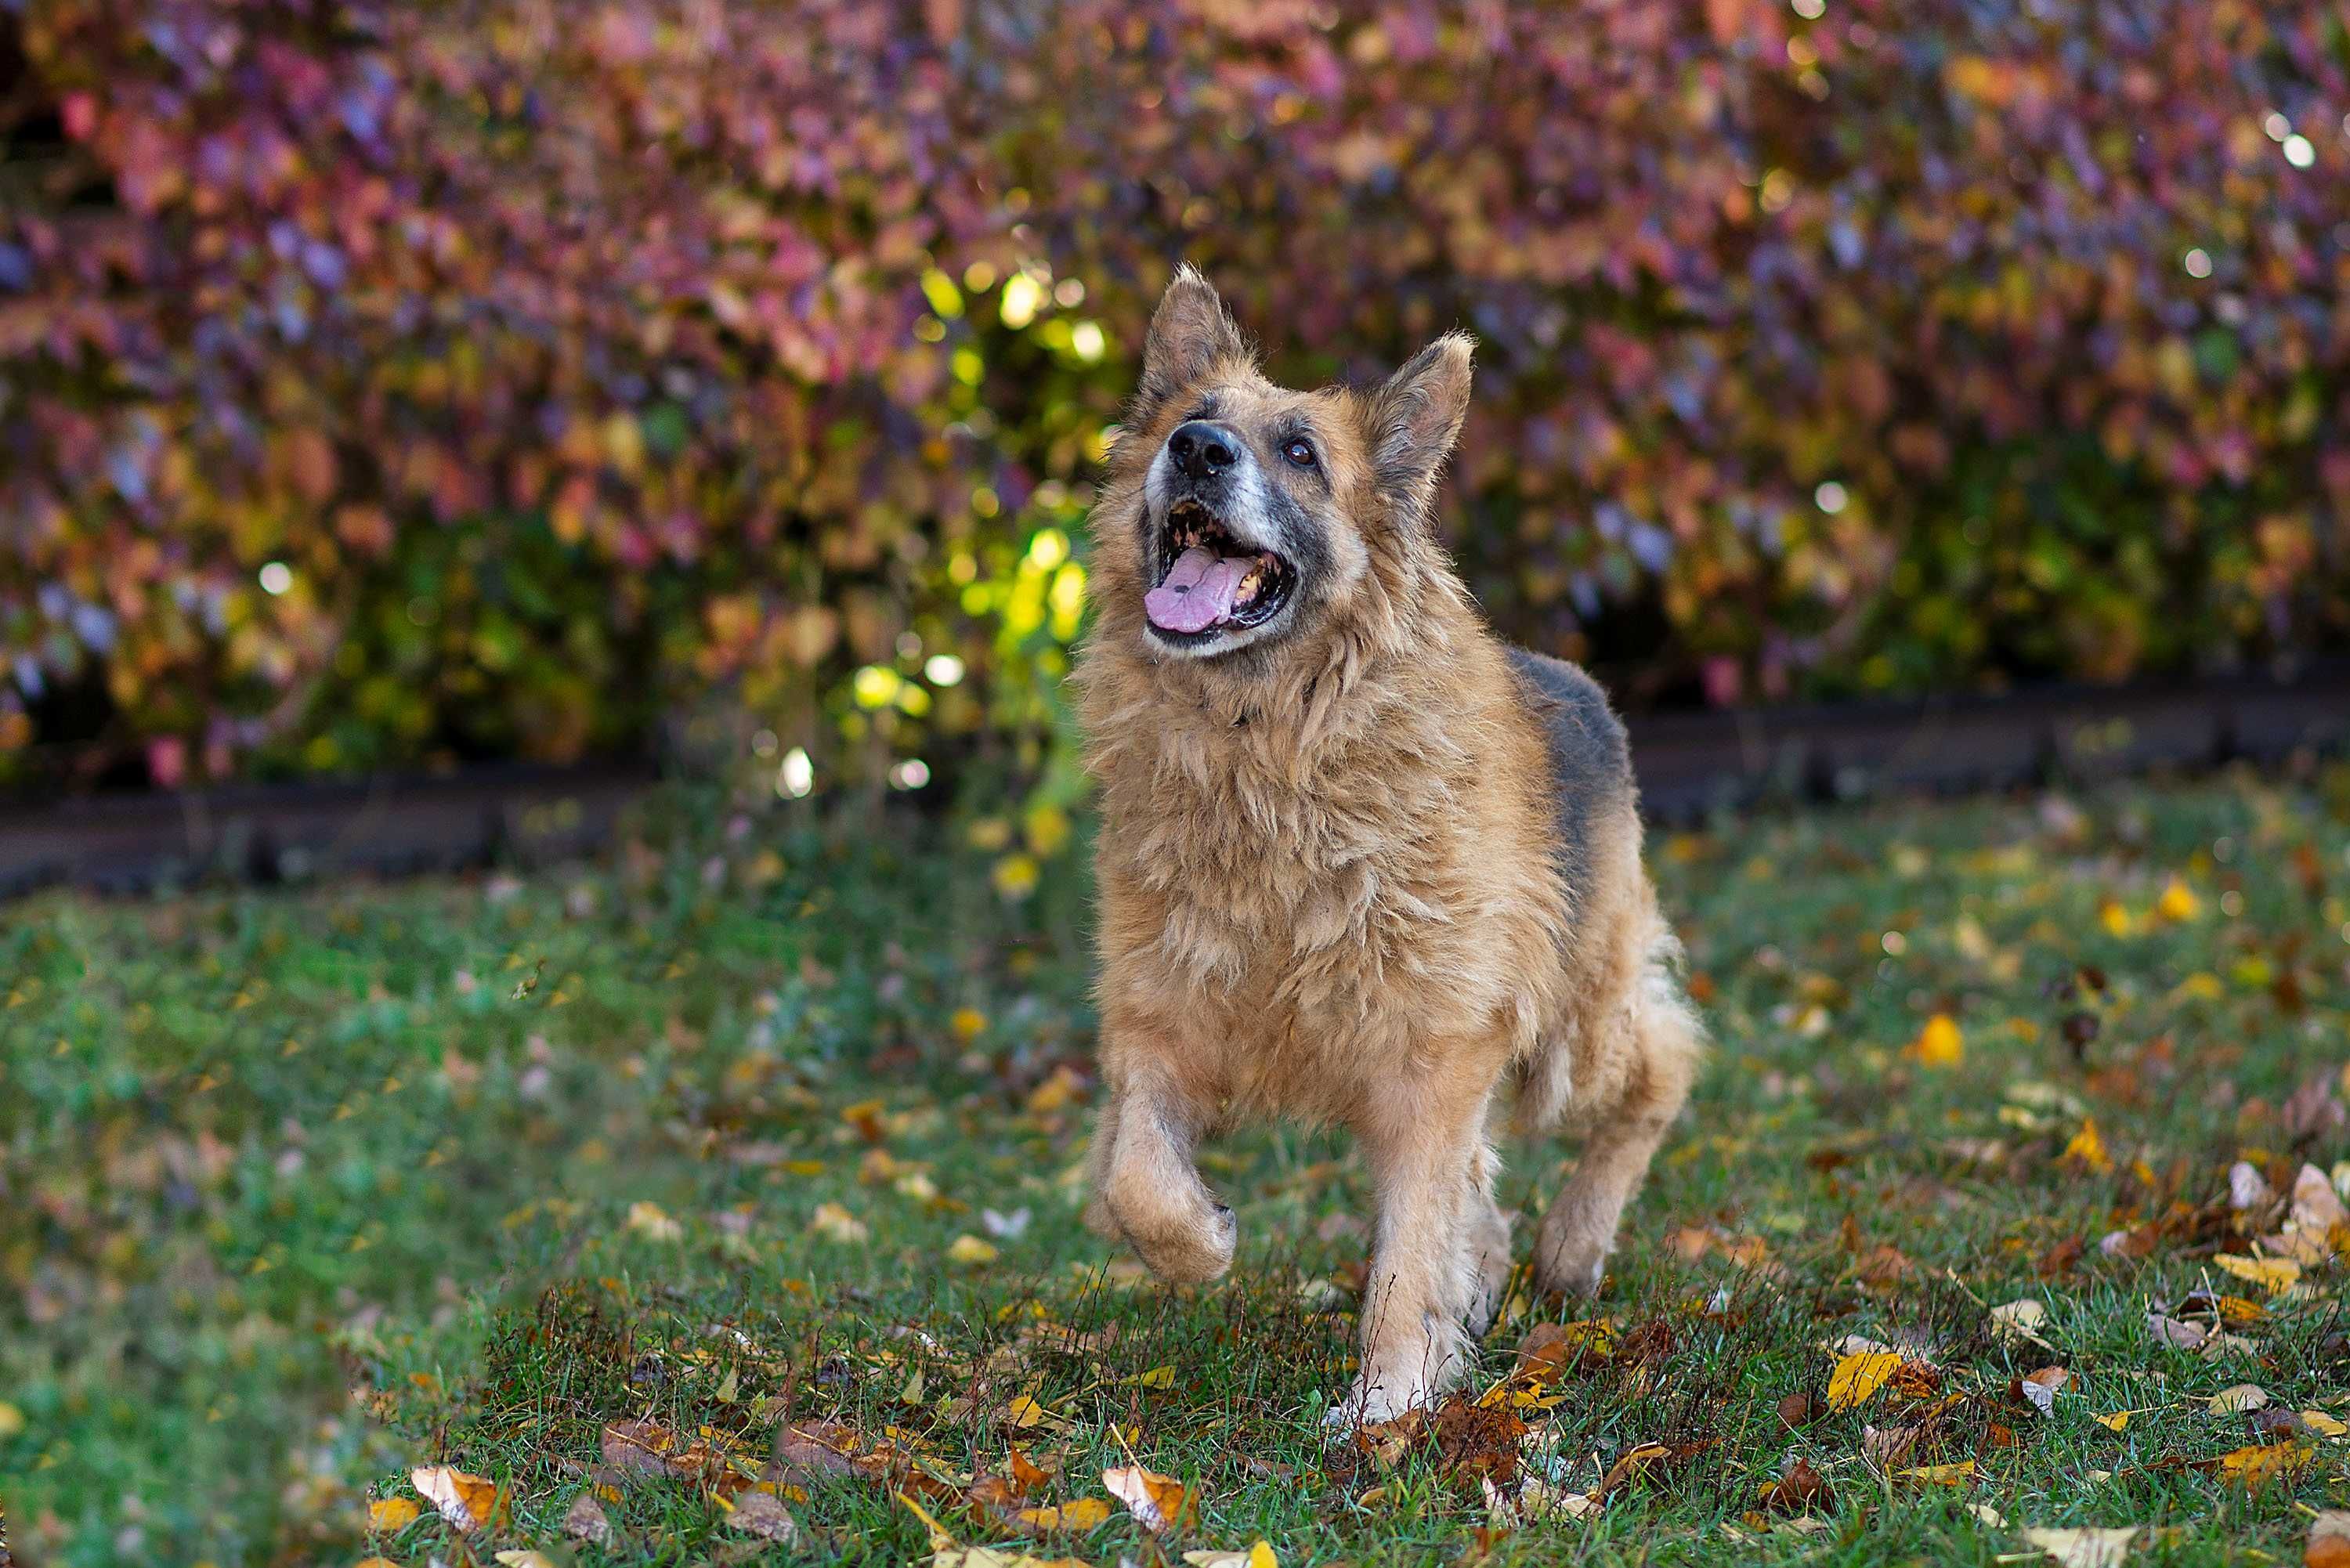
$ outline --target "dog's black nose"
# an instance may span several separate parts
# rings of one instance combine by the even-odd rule
[[[1179,471],[1187,478],[1199,482],[1214,478],[1236,463],[1241,444],[1237,436],[1226,427],[1207,421],[1194,420],[1180,425],[1169,439],[1169,451]]]

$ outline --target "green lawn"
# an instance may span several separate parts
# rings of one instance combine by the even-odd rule
[[[1565,1358],[1373,1453],[1324,1450],[1319,1417],[1346,1383],[1366,1183],[1341,1140],[1273,1130],[1213,1148],[1205,1168],[1241,1214],[1241,1262],[1217,1288],[1170,1293],[1076,1225],[1090,1090],[1082,858],[1072,852],[1024,901],[1005,902],[977,850],[844,834],[678,801],[604,866],[559,873],[109,903],[55,895],[9,909],[0,943],[0,1505],[22,1563],[463,1562],[535,1547],[557,1563],[901,1562],[932,1544],[904,1491],[961,1542],[1020,1547],[1012,1510],[1105,1499],[1104,1469],[1139,1463],[1189,1488],[1185,1518],[1155,1542],[1122,1504],[1020,1549],[1099,1563],[1270,1542],[1281,1562],[2025,1562],[2028,1527],[2138,1526],[2130,1562],[2298,1562],[2313,1512],[2350,1497],[2350,1351],[2337,1264],[2312,1261],[2294,1285],[2258,1262],[2300,1168],[2350,1157],[2341,1108],[2350,1036],[2350,780],[2303,788],[2239,776],[2204,784],[1761,819],[1656,839],[1653,855],[1718,1044],[1690,1116],[1660,1160],[1598,1303],[1569,1309],[1520,1298],[1489,1341],[1488,1386],[1542,1323]],[[434,1511],[371,1534],[413,1511],[412,1469],[442,1463],[501,1484],[498,1520],[469,1540]],[[1835,1347],[1851,1335],[1893,1346],[1911,1363],[1851,1409],[1828,1407]],[[1490,1517],[1482,1482],[1537,1474],[1562,1501],[1547,1517]],[[1506,1197],[1531,1215],[1569,1151],[1513,1146]],[[768,1493],[737,1490],[763,1473],[797,1521],[796,1545],[750,1532]],[[609,1545],[567,1537],[566,1513],[601,1487]],[[2047,1366],[2069,1373],[2043,1415],[2010,1380]],[[2001,1332],[1991,1310],[2029,1297],[2043,1345]],[[2214,1414],[2212,1395],[2257,1384],[2269,1409]],[[629,1420],[648,1442],[700,1446],[656,1458],[605,1434]],[[2230,1166],[2258,1177],[2230,1208]]]

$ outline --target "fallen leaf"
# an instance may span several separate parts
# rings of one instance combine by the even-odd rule
[[[2213,1396],[2206,1402],[2211,1414],[2218,1415],[2236,1414],[2262,1409],[2270,1404],[2270,1397],[2264,1388],[2253,1384],[2238,1384]]]
[[[1900,1477],[1929,1484],[1958,1486],[1973,1478],[1977,1472],[1976,1462],[1970,1459],[1964,1461],[1905,1469],[1897,1472]]]
[[[1999,1511],[1988,1504],[1978,1502],[1967,1504],[1969,1512],[1980,1521],[1991,1528],[2002,1530],[2008,1527],[2008,1521]]]
[[[591,1491],[583,1491],[575,1498],[566,1514],[562,1528],[567,1536],[590,1544],[608,1545],[612,1542],[615,1533],[599,1502]]]
[[[726,1521],[730,1528],[766,1540],[787,1543],[798,1541],[799,1531],[795,1521],[779,1499],[767,1492],[753,1490],[744,1492],[733,1501]]]
[[[2202,1346],[2209,1338],[2210,1331],[2202,1324],[2181,1321],[2161,1313],[2150,1312],[2147,1319],[2148,1330],[2159,1342],[2178,1348],[2192,1350]]]
[[[1031,1211],[1024,1205],[1007,1214],[984,1207],[981,1211],[982,1225],[989,1235],[999,1240],[1017,1240],[1024,1233],[1030,1222]]]
[[[1829,1488],[1814,1468],[1802,1456],[1794,1456],[1776,1480],[1762,1484],[1760,1492],[1762,1505],[1766,1508],[1789,1511],[1800,1511],[1830,1500]]]
[[[452,1525],[464,1533],[474,1533],[485,1528],[496,1515],[501,1499],[498,1487],[492,1480],[447,1466],[419,1467],[411,1475],[411,1485]]]
[[[2101,1174],[2110,1172],[2114,1168],[2114,1162],[2106,1148],[2094,1118],[2085,1118],[2079,1130],[2068,1143],[2059,1158],[2077,1158],[2089,1168]]]
[[[1910,1054],[1925,1066],[1937,1068],[1956,1067],[1964,1060],[1963,1034],[1958,1024],[1949,1014],[1937,1012],[1929,1019],[1910,1048]]]
[[[2248,1161],[2239,1160],[2230,1166],[2228,1173],[2230,1207],[2240,1211],[2264,1208],[2274,1201],[2275,1195],[2256,1167]]]
[[[1164,1533],[1181,1519],[1188,1498],[1184,1487],[1175,1480],[1137,1465],[1105,1469],[1102,1479],[1106,1489],[1131,1512],[1138,1521],[1153,1533]]]
[[[558,1568],[554,1560],[535,1550],[504,1550],[494,1553],[494,1561],[506,1568]]]
[[[2256,1258],[2221,1252],[2212,1259],[2219,1267],[2238,1277],[2261,1285],[2273,1293],[2287,1290],[2299,1282],[2301,1266],[2285,1259]]]
[[[2070,1374],[2065,1368],[2052,1366],[2041,1368],[2016,1380],[2015,1390],[2043,1417],[2053,1417],[2056,1394],[2070,1381]]]
[[[1021,1509],[1012,1516],[1018,1525],[1041,1532],[1087,1532],[1107,1521],[1112,1513],[1109,1503],[1100,1499],[1084,1498],[1060,1505]]]
[[[1902,1356],[1891,1352],[1860,1352],[1840,1357],[1832,1375],[1827,1392],[1827,1405],[1832,1411],[1851,1411],[1875,1395],[1902,1365]]]
[[[1994,1331],[2002,1339],[2012,1342],[2021,1340],[2046,1348],[2052,1348],[2039,1332],[2047,1320],[2047,1309],[2040,1300],[2022,1298],[1991,1308],[1990,1315]]]
[[[1912,1426],[1884,1428],[1870,1425],[1864,1428],[1861,1447],[1863,1457],[1880,1468],[1889,1469],[1908,1456],[1921,1434],[1921,1428]]]
[[[998,1251],[992,1243],[974,1235],[966,1233],[958,1236],[947,1248],[946,1256],[949,1261],[960,1264],[982,1264],[992,1262],[998,1256]]]
[[[861,1244],[868,1239],[868,1228],[837,1201],[827,1201],[818,1205],[811,1219],[810,1230],[828,1240],[847,1244]]]
[[[2324,1412],[2312,1408],[2300,1412],[2301,1420],[2309,1429],[2329,1438],[2350,1436],[2350,1426]]]
[[[649,1201],[639,1201],[630,1204],[626,1221],[628,1230],[650,1240],[661,1242],[675,1242],[682,1240],[684,1232],[681,1223],[667,1214],[657,1205]]]
[[[1182,1553],[1182,1560],[1195,1568],[1278,1568],[1278,1560],[1269,1542],[1261,1539],[1246,1550],[1222,1551],[1192,1551]]]
[[[2327,1510],[2318,1512],[2312,1521],[2304,1546],[2303,1561],[2305,1568],[2350,1568],[2350,1511]]]
[[[2128,1409],[2106,1414],[2096,1414],[2094,1417],[2098,1423],[2117,1433],[2126,1429],[2134,1413]]]
[[[2108,1529],[2094,1528],[2024,1529],[2024,1538],[2064,1568],[2116,1568],[2127,1558],[2131,1543],[2141,1527],[2133,1526]]]
[[[651,1420],[631,1419],[608,1423],[600,1436],[600,1454],[606,1466],[622,1474],[665,1475],[672,1473],[671,1459],[683,1445],[676,1433]]]
[[[993,1548],[961,1545],[913,1497],[900,1490],[897,1500],[917,1517],[926,1528],[932,1547],[931,1568],[1087,1568],[1075,1559],[1041,1560],[1026,1554]]]
[[[368,1529],[372,1533],[393,1533],[404,1528],[421,1515],[421,1509],[415,1500],[395,1497],[378,1500],[369,1503]]]
[[[2234,1450],[2220,1459],[2217,1468],[2221,1474],[2252,1490],[2259,1490],[2272,1481],[2298,1472],[2313,1460],[2315,1451],[2306,1443],[2291,1442],[2257,1445]]]

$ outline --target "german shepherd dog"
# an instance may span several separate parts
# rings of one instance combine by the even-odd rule
[[[1470,396],[1471,340],[1457,333],[1432,342],[1375,391],[1286,389],[1268,382],[1213,288],[1188,266],[1177,274],[1149,327],[1140,381],[1093,520],[1096,619],[1077,676],[1089,760],[1103,792],[1097,855],[1100,1064],[1107,1095],[1090,1148],[1089,1226],[1130,1243],[1162,1280],[1198,1282],[1222,1275],[1234,1257],[1236,1220],[1194,1168],[1197,1141],[1238,1121],[1274,1115],[1347,1127],[1367,1155],[1378,1204],[1356,1386],[1330,1415],[1334,1425],[1384,1421],[1429,1402],[1466,1373],[1471,1343],[1489,1327],[1513,1262],[1488,1124],[1505,1082],[1525,1129],[1566,1124],[1586,1137],[1575,1174],[1544,1215],[1534,1247],[1537,1283],[1551,1292],[1596,1292],[1623,1211],[1690,1091],[1701,1033],[1672,975],[1677,949],[1647,879],[1627,739],[1600,689],[1576,666],[1506,645],[1491,633],[1434,534],[1430,502]]]

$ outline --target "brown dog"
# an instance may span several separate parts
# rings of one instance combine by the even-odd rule
[[[1635,789],[1623,732],[1596,685],[1575,666],[1506,646],[1491,634],[1433,534],[1429,506],[1470,395],[1471,341],[1456,334],[1432,343],[1374,393],[1289,391],[1267,382],[1211,286],[1183,268],[1150,324],[1140,387],[1093,521],[1096,621],[1077,680],[1103,811],[1098,846],[1101,1064],[1109,1096],[1092,1144],[1089,1225],[1130,1242],[1162,1279],[1203,1282],[1230,1266],[1236,1222],[1194,1169],[1196,1141],[1237,1120],[1268,1114],[1344,1124],[1361,1142],[1377,1184],[1378,1213],[1357,1386],[1333,1420],[1380,1420],[1428,1401],[1466,1369],[1467,1331],[1482,1334],[1510,1268],[1509,1224],[1496,1204],[1488,1114],[1506,1079],[1528,1127],[1571,1121],[1588,1136],[1576,1172],[1544,1218],[1534,1250],[1538,1282],[1564,1293],[1596,1291],[1623,1210],[1688,1093],[1700,1033],[1669,971],[1675,948],[1642,867]]]

